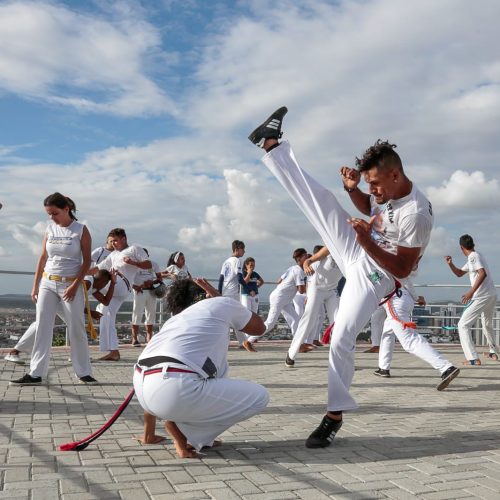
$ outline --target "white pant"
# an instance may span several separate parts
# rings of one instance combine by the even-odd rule
[[[188,442],[199,451],[204,446],[212,446],[214,440],[228,428],[263,411],[269,401],[268,391],[261,385],[251,382],[227,378],[204,379],[196,374],[184,373],[167,373],[165,365],[162,373],[147,375],[134,371],[134,388],[140,404],[144,410],[160,419],[173,421],[186,437]]]
[[[241,304],[252,312],[256,314],[258,313],[259,305],[259,298],[258,294],[254,296],[249,295],[245,294],[241,294]]]
[[[384,327],[384,323],[386,319],[386,314],[384,306],[379,306],[376,311],[374,311],[371,317],[370,322],[371,338],[371,342],[372,346],[380,346],[381,340],[382,335]]]
[[[133,291],[134,296],[133,301],[132,324],[135,325],[140,325],[141,323],[143,313],[145,313],[145,325],[155,325],[157,299],[148,289],[141,292]]]
[[[405,327],[403,323],[411,323],[411,316],[414,306],[414,299],[404,287],[401,291],[401,297],[394,295],[384,306],[387,318],[384,323],[383,333],[381,339],[379,355],[379,368],[386,370],[390,370],[396,335],[402,347],[408,352],[415,355],[424,361],[428,363],[442,374],[453,365],[448,361],[435,349],[413,328],[409,326]]]
[[[27,354],[31,355],[35,339],[36,331],[36,321],[31,324],[21,337],[15,346],[14,349]],[[59,304],[56,310],[56,314],[63,322],[64,320],[63,311],[61,305]]]
[[[300,319],[296,334],[293,339],[287,354],[291,359],[295,359],[302,343],[303,344],[312,331],[316,337],[318,328],[318,318],[322,317],[321,311],[326,305],[329,324],[333,323],[338,309],[339,301],[339,296],[336,289],[330,290],[326,290],[318,289],[313,281],[309,286],[307,293],[307,301],[305,307],[304,313]]]
[[[55,318],[59,306],[62,308],[62,313],[69,333],[72,365],[78,378],[92,374],[87,336],[84,321],[84,297],[83,286],[79,287],[72,301],[63,301],[62,296],[69,283],[60,281],[53,281],[43,278],[41,279],[36,309],[36,330],[33,345],[30,367],[30,375],[34,377],[47,377]]]
[[[102,314],[99,325],[99,337],[100,351],[105,352],[114,350],[118,350],[118,339],[116,327],[116,316],[118,311],[123,303],[129,295],[130,292],[124,280],[119,276],[118,276],[113,295],[107,307],[99,303],[98,310]]]
[[[370,258],[356,240],[356,233],[346,220],[351,217],[342,207],[334,195],[322,186],[299,167],[288,143],[285,141],[264,156],[263,161],[284,187],[308,219],[324,242],[346,279],[346,283],[341,296],[330,346],[328,389],[328,411],[351,410],[357,408],[357,404],[350,394],[349,390],[354,372],[354,357],[356,337],[368,321],[380,302],[394,287],[394,278],[387,273]]]
[[[242,346],[245,341],[250,337],[242,331],[234,330],[235,335],[237,339],[239,345]],[[224,295],[227,297],[231,298],[236,301],[241,303],[240,294],[235,294],[233,295]]]
[[[479,359],[472,338],[472,327],[477,320],[481,318],[483,333],[487,340],[490,351],[495,353],[500,357],[500,352],[494,340],[494,331],[492,323],[497,299],[496,295],[488,297],[473,299],[468,307],[464,311],[458,323],[458,328],[461,345],[467,360],[472,360]]]

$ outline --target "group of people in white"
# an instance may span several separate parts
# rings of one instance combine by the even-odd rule
[[[37,385],[47,376],[55,316],[59,313],[67,324],[74,370],[81,383],[94,384],[83,315],[88,291],[97,299],[101,361],[116,361],[120,359],[115,316],[126,298],[133,292],[132,345],[139,345],[139,326],[145,313],[146,345],[134,368],[134,388],[146,415],[143,442],[158,442],[161,438],[155,434],[156,417],[164,420],[180,457],[196,457],[203,447],[219,445],[216,439],[226,428],[263,410],[270,397],[261,385],[228,378],[227,352],[230,328],[234,331],[240,347],[256,353],[255,343],[275,327],[282,313],[294,336],[285,358],[285,366],[294,368],[298,352],[307,352],[323,344],[320,339],[325,317],[332,326],[329,355],[327,412],[305,443],[310,449],[329,446],[342,425],[344,412],[358,408],[349,390],[353,378],[356,336],[372,318],[373,351],[379,353],[379,366],[374,375],[388,377],[396,337],[404,349],[431,365],[441,376],[436,390],[445,390],[460,371],[419,334],[411,318],[414,305],[425,300],[416,294],[412,281],[430,238],[434,218],[431,204],[406,175],[394,144],[378,141],[356,160],[357,168],[341,167],[342,185],[356,208],[370,220],[351,217],[342,207],[335,196],[300,167],[287,140],[280,142],[282,121],[287,111],[283,106],[254,130],[248,139],[267,151],[262,161],[276,177],[324,241],[310,254],[302,247],[292,252],[294,263],[281,276],[269,299],[269,312],[264,322],[259,315],[259,289],[264,283],[253,258],[243,259],[246,244],[239,240],[232,241],[232,254],[222,265],[217,289],[203,279],[192,279],[182,252],[173,252],[164,271],[150,259],[146,248],[129,244],[123,228],[111,229],[105,246],[92,251],[89,230],[76,220],[74,201],[56,192],[44,200],[44,207],[50,219],[35,272],[32,297],[36,304],[36,322],[5,359],[18,362],[20,351],[31,352],[30,372],[11,383]],[[472,237],[464,234],[458,242],[468,261],[459,269],[450,256],[444,257],[455,276],[470,275],[471,287],[461,298],[467,306],[457,326],[467,365],[481,365],[471,337],[471,327],[480,317],[489,346],[488,358],[498,361],[500,355],[491,325],[496,303],[496,290],[483,255],[476,251]],[[165,297],[168,310],[174,315],[153,335],[157,297],[163,295],[164,277],[172,280]],[[368,194],[358,188],[362,175],[369,187]],[[339,294],[339,281],[344,277],[345,285]],[[376,340],[377,323],[380,341]]]

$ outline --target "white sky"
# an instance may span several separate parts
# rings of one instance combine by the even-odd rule
[[[499,242],[500,37],[498,27],[500,4],[494,0],[340,1],[219,2],[209,11],[202,2],[95,1],[91,2],[43,2],[5,1],[0,4],[0,203],[0,269],[33,271],[46,220],[41,200],[57,190],[75,199],[81,220],[88,224],[96,247],[102,243],[110,227],[125,227],[130,241],[148,247],[153,258],[162,266],[171,252],[182,249],[194,274],[217,278],[233,239],[243,239],[263,278],[273,282],[290,264],[294,247],[313,248],[319,238],[259,160],[261,152],[245,139],[250,131],[277,107],[288,105],[284,129],[302,165],[339,196],[345,207],[355,213],[342,189],[337,169],[344,164],[349,164],[379,137],[396,143],[408,174],[432,201],[436,214],[434,235],[421,267],[417,283],[464,283],[450,273],[441,256],[449,253],[462,264],[457,237],[469,232],[488,261],[495,281],[500,284]],[[30,293],[30,279],[0,275],[0,293]],[[461,294],[459,290],[446,293],[447,297]]]

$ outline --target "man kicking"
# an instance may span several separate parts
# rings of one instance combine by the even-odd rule
[[[379,141],[367,150],[361,159],[356,159],[357,169],[342,167],[340,172],[344,187],[357,207],[363,206],[362,213],[370,213],[372,207],[385,204],[384,209],[368,221],[351,217],[342,207],[334,195],[301,169],[288,142],[280,142],[282,120],[288,109],[283,106],[251,133],[248,139],[268,152],[262,160],[284,187],[322,238],[346,279],[340,302],[330,346],[327,412],[321,423],[306,440],[306,446],[311,448],[328,447],[342,425],[343,411],[355,410],[358,406],[349,391],[354,373],[354,355],[356,338],[380,303],[396,293],[404,281],[416,267],[429,241],[433,222],[432,206],[404,173],[401,161],[392,144]],[[443,358],[440,368],[441,380],[436,389],[443,390],[460,371]],[[429,344],[413,330],[411,342],[416,352],[423,353]],[[371,194],[363,193],[358,187],[362,172]]]
[[[154,434],[155,417],[166,421],[165,428],[172,438],[178,455],[182,458],[196,458],[201,448],[216,445],[215,439],[229,427],[262,411],[270,400],[267,390],[261,385],[251,382],[228,378],[228,366],[227,357],[230,327],[252,335],[262,335],[266,328],[261,318],[231,298],[218,296],[219,292],[204,280],[179,280],[170,285],[166,300],[168,310],[174,315],[150,341],[139,358],[134,370],[134,388],[139,401],[145,412],[145,430],[142,442],[158,442],[159,438]],[[213,298],[202,300],[202,287]]]

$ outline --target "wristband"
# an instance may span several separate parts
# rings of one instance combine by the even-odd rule
[[[348,187],[344,185],[344,190],[349,193],[351,193],[355,191],[357,189],[359,189],[357,187],[353,188],[348,188]]]

